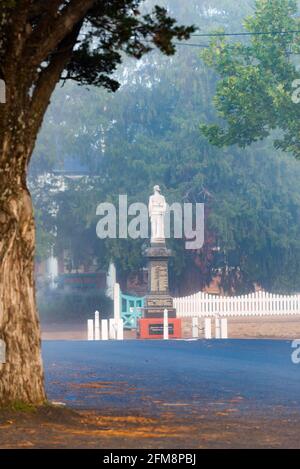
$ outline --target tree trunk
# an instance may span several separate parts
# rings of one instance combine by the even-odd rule
[[[35,230],[32,203],[26,184],[27,169],[41,124],[53,91],[71,55],[82,24],[81,16],[78,25],[75,21],[72,29],[68,26],[62,39],[57,38],[56,52],[46,66],[38,73],[31,60],[23,61],[21,51],[26,37],[23,19],[19,18],[21,31],[17,28],[12,39],[19,47],[14,47],[10,43],[10,52],[3,67],[6,86],[6,102],[0,110],[0,338],[6,343],[6,364],[0,364],[0,407],[20,403],[39,405],[46,401],[42,363],[40,349],[40,329],[36,305],[34,270]],[[80,6],[86,10],[93,1],[81,2]],[[18,66],[19,59],[23,66]],[[31,54],[34,47],[29,49]]]
[[[46,399],[44,388],[43,370],[40,349],[40,330],[35,297],[34,260],[35,233],[33,211],[30,195],[24,182],[17,181],[17,185],[11,191],[11,182],[6,184],[0,176],[1,197],[0,202],[0,337],[6,344],[6,363],[0,366],[0,406],[10,406],[21,402],[36,405],[44,403]]]

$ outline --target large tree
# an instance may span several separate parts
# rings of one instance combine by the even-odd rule
[[[6,342],[7,350],[6,364],[0,365],[0,405],[10,405],[17,401],[40,404],[46,401],[40,352],[40,335],[34,288],[34,258],[35,236],[34,220],[31,200],[26,181],[28,165],[43,118],[55,86],[61,78],[72,79],[84,84],[99,85],[115,91],[119,84],[110,76],[121,61],[123,52],[139,59],[155,45],[165,54],[173,54],[176,50],[171,40],[188,38],[194,27],[179,27],[174,20],[168,16],[166,10],[157,6],[148,14],[141,14],[139,10],[142,0],[3,0],[0,6],[0,78],[6,83],[6,103],[0,106],[0,329],[0,338]]]

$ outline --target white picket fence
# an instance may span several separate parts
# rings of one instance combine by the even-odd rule
[[[262,291],[234,297],[228,297],[212,295],[203,292],[199,292],[189,296],[178,298],[174,298],[174,306],[176,309],[177,317],[213,317],[217,315],[221,317],[240,316],[257,316],[280,315],[300,315],[300,294],[290,295],[281,295],[273,294]]]

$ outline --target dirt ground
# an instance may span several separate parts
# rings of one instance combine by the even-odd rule
[[[298,433],[295,429],[299,428],[300,414],[288,417],[281,417],[279,412],[273,412],[276,417],[256,416],[237,416],[232,414],[229,409],[223,412],[216,412],[209,417],[205,413],[184,419],[177,419],[175,413],[165,413],[158,419],[140,415],[114,415],[113,410],[109,415],[94,411],[75,411],[64,408],[45,407],[31,412],[4,411],[0,412],[0,448],[4,449],[13,448],[89,448],[108,449],[125,448],[142,449],[155,448],[175,449],[210,448],[300,448],[300,439]]]
[[[298,316],[262,317],[228,318],[228,334],[229,338],[259,338],[282,339],[291,339],[300,338],[300,315]],[[78,323],[53,323],[51,324],[42,324],[42,338],[45,340],[86,340],[87,336],[86,328],[86,324]],[[185,332],[184,337],[186,338],[191,337],[191,321],[189,317],[184,327]],[[132,339],[136,338],[134,331],[125,331],[124,339]]]
[[[281,316],[277,318],[269,317],[260,318],[262,317],[234,318],[228,320],[228,330],[230,338],[268,338],[273,339],[277,338],[284,339],[294,339],[300,337],[300,316]]]

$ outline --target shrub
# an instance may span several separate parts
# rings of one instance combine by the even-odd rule
[[[97,309],[100,313],[102,318],[112,317],[113,307],[113,303],[111,299],[107,297],[104,293],[93,290],[87,292],[77,291],[63,291],[59,290],[55,291],[38,292],[37,299],[40,317],[42,322],[52,322],[83,321],[91,318]]]

